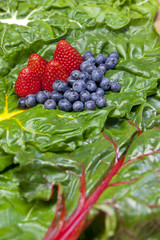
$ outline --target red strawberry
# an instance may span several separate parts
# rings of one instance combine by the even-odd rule
[[[54,60],[58,61],[66,71],[69,75],[73,70],[79,70],[81,64],[84,60],[83,58],[77,50],[70,45],[67,41],[63,40],[62,40],[60,41],[59,41],[56,47],[54,54]]]
[[[20,97],[25,97],[29,94],[35,94],[39,91],[41,90],[41,83],[39,78],[38,77],[30,68],[26,67],[21,70],[15,83],[15,90],[16,94]]]
[[[29,58],[28,64],[27,67],[29,67],[40,79],[41,80],[42,80],[45,69],[48,62],[47,60],[46,60],[38,54],[34,54],[36,53],[32,54]]]
[[[68,72],[67,74],[66,72],[60,63],[54,60],[51,60],[47,65],[47,66],[44,73],[42,81],[42,86],[44,90],[47,90],[51,92],[53,91],[52,85],[54,81],[59,80],[61,80],[66,81],[69,76]]]

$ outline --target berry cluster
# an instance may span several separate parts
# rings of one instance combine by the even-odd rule
[[[46,90],[37,92],[37,94],[30,94],[25,97],[20,98],[18,101],[18,107],[21,108],[26,108],[26,107],[30,108],[35,106],[39,103],[44,104],[44,107],[49,110],[52,109],[56,109],[57,104],[59,108],[59,109],[68,112],[73,110],[77,112],[83,111],[84,107],[87,110],[94,110],[96,109],[96,105],[100,108],[102,108],[106,106],[106,100],[104,96],[104,92],[103,89],[99,88],[96,89],[96,92],[90,92],[86,90],[86,85],[83,84],[83,80],[76,81],[78,82],[82,82],[82,86],[81,85],[78,84],[78,87],[80,86],[78,89],[76,84],[74,84],[74,85],[77,90],[76,92],[73,88],[69,88],[65,82],[61,80],[56,80],[53,84],[54,91],[50,92]],[[81,86],[82,88],[82,92],[81,90]]]
[[[59,109],[67,112],[71,111],[80,112],[84,110],[95,110],[96,106],[102,108],[107,105],[106,100],[104,96],[105,91],[111,90],[117,93],[120,89],[120,85],[115,81],[111,82],[109,79],[104,77],[104,75],[108,69],[113,69],[118,62],[119,55],[115,52],[111,52],[107,58],[104,54],[99,54],[95,59],[92,51],[88,51],[84,53],[83,58],[85,60],[80,66],[80,70],[76,70],[72,71],[66,82],[61,80],[57,80],[53,82],[52,87],[54,91],[50,92],[46,90],[44,91],[40,91],[36,94],[30,94],[24,98],[19,99],[18,104],[20,108],[30,107],[34,107],[38,103],[42,103],[47,110],[55,109],[58,104]]]
[[[24,108],[30,108],[35,106],[39,103],[43,104],[45,101],[51,98],[51,93],[49,91],[45,90],[43,91],[39,91],[35,94],[30,94],[25,97],[21,97],[18,101],[18,107],[23,109]]]
[[[16,94],[20,97],[25,97],[30,94],[35,94],[42,89],[45,90],[52,92],[53,90],[52,86],[53,82],[59,79],[66,81],[72,71],[76,69],[79,69],[81,64],[84,60],[80,53],[74,48],[66,41],[64,40],[60,40],[62,41],[59,41],[54,52],[53,58],[49,62],[39,55],[40,54],[34,53],[29,57],[28,65],[25,68],[21,69],[21,70],[15,83],[15,90]]]
[[[118,63],[119,56],[117,52],[113,52],[109,53],[108,58],[104,54],[100,54],[95,58],[94,59],[94,54],[90,51],[88,51],[83,54],[83,56],[84,62],[80,65],[80,69],[82,73],[80,74],[79,78],[85,81],[86,81],[86,79],[87,78],[82,76],[88,74],[88,80],[91,80],[95,82],[97,86],[98,87],[102,88],[105,91],[112,90],[110,91],[118,92],[120,91],[120,87],[119,83],[115,81],[111,82],[110,81],[109,79],[104,77],[104,73],[105,74],[107,70],[112,69],[116,68],[115,67]],[[72,74],[71,72],[71,76],[72,78]]]

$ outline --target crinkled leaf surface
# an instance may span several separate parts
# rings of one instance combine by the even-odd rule
[[[117,237],[119,233],[123,233],[122,238],[128,239],[132,238],[139,239],[139,234],[143,234],[143,230],[150,224],[151,231],[141,236],[148,237],[154,232],[159,233],[159,216],[160,212],[159,191],[159,187],[160,133],[159,129],[155,128],[149,129],[145,131],[138,136],[138,129],[125,119],[114,119],[110,118],[106,121],[104,132],[107,137],[116,144],[116,153],[115,147],[111,142],[106,139],[102,133],[89,139],[85,146],[79,148],[69,154],[41,153],[34,149],[28,149],[25,153],[20,151],[15,158],[15,162],[20,162],[21,166],[16,174],[19,180],[21,193],[27,200],[44,199],[49,198],[52,193],[52,187],[57,183],[62,184],[65,198],[66,213],[67,217],[74,213],[79,201],[80,191],[80,178],[82,170],[82,163],[84,164],[86,175],[86,196],[88,197],[92,195],[98,185],[100,185],[114,165],[115,157],[117,151],[117,157],[120,158],[125,154],[125,160],[117,175],[113,177],[107,189],[101,196],[94,208],[95,212],[90,215],[96,216],[98,210],[103,211],[106,215],[106,220],[102,220],[103,228],[98,235],[100,240],[101,233],[104,240],[113,235],[118,227]],[[91,238],[95,239],[91,233],[95,234],[91,227],[82,235],[80,239],[87,238],[89,233]],[[106,226],[106,232],[103,231]]]
[[[0,225],[0,239],[14,239],[18,240],[23,239],[27,240],[32,239],[41,239],[45,231],[47,231],[48,226],[52,220],[55,209],[54,198],[51,202],[39,201],[36,200],[31,203],[27,203],[24,199],[20,197],[18,189],[18,184],[17,180],[13,176],[14,170],[10,170],[0,176],[1,187],[0,188],[0,220],[1,218]]]
[[[92,239],[105,240],[110,238],[115,239],[154,239],[158,240],[160,236],[159,229],[159,162],[160,156],[159,152],[160,100],[160,90],[158,82],[160,78],[160,38],[153,26],[153,21],[158,5],[156,0],[134,0],[130,1],[108,0],[103,1],[69,0],[25,0],[21,1],[13,0],[0,1],[0,118],[0,143],[1,201],[0,239],[42,239],[54,216],[56,207],[56,192],[51,199],[53,190],[60,188],[64,193],[66,209],[66,217],[71,216],[79,204],[80,188],[80,177],[82,173],[82,163],[85,167],[86,193],[87,197],[91,196],[107,176],[117,160],[126,154],[123,166],[110,182],[111,186],[106,189],[88,216],[88,223],[95,219],[88,229],[81,235],[80,239]],[[117,51],[120,56],[119,62],[114,70],[107,71],[105,76],[122,84],[120,93],[107,92],[106,97],[108,106],[102,110],[98,109],[94,112],[86,111],[82,113],[66,113],[58,110],[48,111],[41,105],[25,111],[17,109],[17,97],[14,91],[14,84],[21,69],[27,65],[29,56],[33,53],[38,53],[49,61],[53,58],[53,53],[57,43],[61,39],[65,39],[82,54],[87,50],[91,50],[96,54],[103,53],[107,54],[111,51]],[[118,182],[124,182],[124,184],[114,184]],[[16,169],[8,170],[10,166]]]

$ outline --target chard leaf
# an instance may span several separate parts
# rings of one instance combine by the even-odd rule
[[[0,182],[1,188],[0,207],[0,239],[29,239],[38,240],[43,238],[48,240],[51,236],[60,239],[66,235],[70,240],[81,239],[97,239],[101,240],[112,239],[124,240],[135,239],[139,240],[148,239],[159,239],[159,216],[160,212],[159,193],[159,171],[160,147],[159,143],[160,109],[160,88],[159,84],[160,74],[160,37],[153,26],[153,22],[158,6],[157,0],[112,1],[74,0],[26,0],[20,1],[14,0],[0,1],[0,118]],[[57,41],[65,39],[82,54],[88,50],[94,51],[95,56],[102,52],[107,55],[112,51],[117,51],[120,56],[119,62],[115,69],[107,72],[105,76],[121,84],[121,91],[118,93],[106,92],[108,107],[91,112],[87,111],[80,113],[66,113],[58,110],[52,111],[46,111],[40,103],[35,108],[26,110],[19,110],[17,106],[18,99],[14,90],[14,84],[21,69],[27,65],[29,56],[33,53],[37,53],[48,60],[52,60]]]
[[[73,151],[77,147],[83,145],[84,140],[90,137],[91,135],[99,133],[102,129],[106,118],[108,114],[109,108],[95,111],[89,114],[87,111],[80,113],[65,113],[59,110],[53,111],[46,111],[43,106],[37,106],[36,108],[24,111],[15,111],[2,116],[3,117],[0,126],[1,140],[0,144],[4,151],[14,154],[16,153],[19,147],[23,148],[25,149],[27,145],[33,145],[39,148],[42,152],[49,150],[54,152],[63,151]],[[11,118],[7,119],[10,113]],[[7,137],[7,143],[6,140],[6,135]]]
[[[141,236],[149,237],[152,233],[158,233],[158,229],[153,227],[154,223],[158,224],[159,209],[159,194],[158,189],[160,149],[159,142],[159,129],[149,129],[139,135],[139,129],[129,121],[125,119],[120,119],[108,118],[103,132],[96,135],[92,135],[86,142],[84,146],[78,148],[70,153],[55,153],[49,152],[43,153],[31,146],[24,150],[18,150],[14,162],[20,165],[14,174],[18,180],[14,180],[19,187],[24,206],[31,204],[39,202],[48,200],[48,202],[53,208],[53,215],[58,216],[55,211],[56,207],[56,203],[50,202],[52,194],[54,200],[57,193],[52,190],[57,188],[57,186],[61,187],[65,201],[65,210],[66,208],[65,218],[71,217],[76,210],[79,203],[79,199],[82,192],[81,184],[82,168],[83,163],[85,171],[86,193],[86,201],[89,201],[95,193],[110,174],[116,163],[125,153],[125,159],[118,172],[106,186],[106,190],[101,195],[96,205],[93,205],[93,211],[89,212],[88,219],[89,223],[94,218],[98,220],[98,212],[103,211],[105,215],[100,215],[103,220],[101,224],[103,226],[97,235],[100,239],[105,239],[113,235],[121,237],[120,232],[124,231],[123,235],[127,240],[129,236],[142,240],[137,236],[141,235],[141,231],[149,225],[152,231]],[[79,239],[87,239],[88,236],[94,237],[95,228],[98,232],[99,225],[92,225],[82,235]],[[46,228],[39,231],[39,235],[35,235],[32,239],[37,239],[38,236],[42,238],[50,224],[51,220],[46,223]],[[19,226],[21,221],[16,218],[14,226]],[[23,236],[28,236],[28,229],[24,228]],[[35,229],[35,225],[32,225],[33,233],[37,233]],[[10,233],[15,235],[16,231],[11,229]],[[114,228],[112,223],[113,219],[115,223]],[[14,192],[12,198],[16,197]],[[4,232],[4,227],[2,227],[2,232]],[[35,212],[36,216],[40,213]],[[26,200],[31,202],[27,204]]]
[[[50,203],[46,202],[38,201],[33,201],[30,203],[26,202],[23,198],[20,197],[18,189],[18,184],[17,180],[13,176],[15,170],[10,170],[0,175],[0,185],[1,183],[0,193],[1,197],[0,198],[0,239],[13,239],[18,240],[23,239],[27,240],[28,239],[42,239],[43,235],[47,230],[48,226],[52,220],[55,209],[54,202],[54,198]]]
[[[80,201],[79,199],[82,193],[82,185],[80,185],[81,179],[82,167],[84,164],[85,174],[85,183],[86,181],[85,192],[86,204],[80,208],[82,216],[86,208],[98,201],[94,208],[97,210],[103,210],[106,214],[108,218],[106,224],[106,231],[105,236],[113,236],[115,232],[111,223],[112,219],[107,211],[111,208],[113,217],[119,230],[123,227],[126,231],[126,236],[130,235],[137,239],[140,229],[151,223],[150,219],[152,215],[152,221],[157,222],[160,209],[159,204],[159,191],[157,190],[159,182],[159,167],[160,151],[159,138],[160,134],[159,129],[150,129],[138,135],[138,129],[125,119],[109,119],[106,123],[106,127],[102,133],[90,139],[88,144],[75,150],[69,154],[64,154],[42,153],[32,148],[28,149],[25,153],[20,151],[16,156],[15,162],[20,162],[21,166],[16,173],[20,184],[20,190],[24,197],[30,201],[34,199],[49,199],[52,193],[52,189],[58,182],[63,188],[64,192],[66,220],[69,216],[72,219]],[[133,229],[136,227],[140,224],[141,228],[135,233]],[[101,195],[100,193],[103,187],[105,191]],[[64,228],[69,224],[67,219]],[[81,215],[77,215],[78,220]],[[96,217],[97,212],[93,213]],[[116,166],[119,168],[116,171]],[[115,170],[116,172],[112,175]]]

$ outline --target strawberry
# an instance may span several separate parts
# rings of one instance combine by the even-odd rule
[[[48,63],[43,76],[42,83],[43,90],[47,90],[51,92],[53,91],[52,85],[54,81],[58,80],[62,80],[66,82],[66,81],[69,76],[68,72],[67,74],[66,72],[60,63],[54,60],[52,60]]]
[[[38,54],[34,54],[36,53],[32,54],[29,58],[28,64],[27,67],[29,67],[40,79],[41,80],[42,80],[45,69],[48,62],[47,60],[46,60]]]
[[[62,40],[60,41],[59,41],[56,47],[54,54],[54,60],[58,61],[66,71],[69,75],[73,70],[79,70],[81,64],[84,60],[83,58],[77,50],[70,45],[67,41],[63,40]]]
[[[41,90],[41,82],[39,78],[30,68],[26,67],[21,70],[15,83],[15,90],[16,94],[20,97],[25,97],[29,94],[35,94],[39,91]]]

